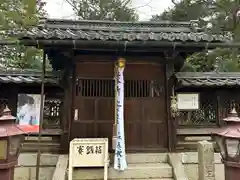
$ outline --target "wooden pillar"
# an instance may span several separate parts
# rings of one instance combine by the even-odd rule
[[[72,124],[74,120],[74,100],[76,92],[76,87],[75,89],[76,83],[76,65],[74,62],[71,66],[71,70],[70,72],[71,76],[69,80],[70,84],[69,85],[69,98],[68,96],[69,100],[68,113],[68,146],[69,144],[72,139]]]
[[[61,125],[62,133],[60,141],[61,151],[61,153],[65,153],[64,154],[68,153],[69,149],[69,143],[71,140],[70,133],[71,135],[71,129],[72,111],[72,106],[73,88],[72,88],[74,84],[73,83],[74,66],[72,64],[66,67],[61,83],[62,81],[61,85],[64,90],[64,95],[63,100],[64,98],[63,105],[62,114],[61,121],[62,119]]]
[[[5,84],[2,86],[6,86],[6,90],[8,102],[8,106],[12,111],[12,113],[15,117],[17,114],[17,108],[18,100],[19,86],[21,86],[21,83],[20,85],[18,84]]]
[[[63,100],[63,106],[61,109],[61,119],[60,125],[62,132],[60,139],[60,145],[61,153],[68,153],[69,149],[70,133],[71,122],[72,116],[72,86],[72,80],[76,80],[72,76],[74,72],[73,66],[73,62],[74,52],[72,51],[65,51],[62,49],[57,49],[51,48],[45,50],[47,54],[49,59],[51,59],[51,63],[54,70],[60,70],[64,72],[62,78],[59,82],[64,91]]]
[[[176,126],[174,118],[171,115],[171,96],[173,95],[172,93],[174,90],[174,61],[176,58],[178,54],[175,52],[166,52],[165,55],[166,62],[165,67],[165,100],[166,104],[167,122],[168,141],[168,148],[170,152],[174,152],[176,149]]]
[[[46,66],[46,53],[44,50],[43,55],[42,69],[41,80],[41,97],[40,114],[39,130],[38,137],[38,147],[36,167],[36,180],[38,180],[40,179],[39,174],[40,176],[40,168],[41,154],[41,150],[40,152],[41,146],[41,141],[43,125],[44,113],[44,99],[45,91],[44,93],[45,86],[45,82]]]
[[[69,79],[68,69],[66,69],[64,73],[61,85],[64,90],[63,105],[61,115],[61,124],[60,124],[62,132],[60,140],[60,145],[61,153],[68,153],[68,137],[69,135],[68,130],[68,126],[69,122],[68,113],[70,105],[70,100],[69,96],[70,92],[70,86]]]
[[[216,94],[216,125],[221,126],[222,124],[221,115],[221,111],[220,96],[219,91],[216,91],[215,96]]]
[[[165,97],[166,107],[167,119],[167,123],[168,129],[167,127],[168,133],[168,148],[170,152],[173,152],[175,148],[176,131],[176,127],[174,121],[174,120],[171,115],[171,100],[173,84],[172,80],[173,79],[168,76],[168,73],[171,67],[171,64],[166,64],[165,71]]]

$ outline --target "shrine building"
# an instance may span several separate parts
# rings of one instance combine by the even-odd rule
[[[176,145],[177,131],[175,118],[172,115],[171,102],[171,98],[174,93],[176,85],[175,73],[180,71],[187,57],[194,53],[218,47],[227,47],[230,43],[231,37],[220,34],[210,34],[201,29],[196,21],[184,22],[124,22],[102,21],[79,21],[67,20],[45,19],[37,26],[22,34],[19,38],[24,45],[33,46],[44,50],[44,54],[48,57],[55,71],[62,71],[63,75],[60,84],[64,89],[64,94],[62,116],[61,121],[61,145],[67,153],[69,146],[69,142],[74,138],[103,138],[107,137],[109,140],[109,150],[112,151],[112,139],[115,135],[115,88],[114,90],[115,64],[119,58],[125,59],[126,63],[124,74],[124,120],[126,148],[126,152],[171,152],[176,150]]]

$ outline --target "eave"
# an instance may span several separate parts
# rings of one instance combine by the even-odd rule
[[[41,79],[41,74],[43,74],[39,71],[21,70],[0,70],[0,83],[7,84],[13,84],[32,85],[37,85],[41,84],[42,80]],[[46,72],[44,82],[46,85],[55,86],[59,86],[59,81],[61,78],[62,74],[60,73]]]
[[[67,39],[63,40],[55,39],[21,39],[21,43],[27,46],[34,46],[42,48],[61,48],[59,47],[77,50],[86,50],[107,51],[130,52],[162,52],[172,50],[180,52],[198,52],[207,49],[213,49],[218,47],[223,48],[240,48],[240,42],[187,42],[175,41],[171,42],[167,41],[110,41],[88,40],[73,40]]]
[[[225,87],[226,88],[233,88],[240,87],[240,73],[238,72],[178,72],[180,73],[176,73],[177,83],[178,84],[177,87],[180,88],[197,88],[201,87],[216,88],[222,87],[221,88]]]
[[[90,21],[82,20],[78,21],[59,19],[44,19],[39,25],[17,35],[23,44],[29,46],[36,46],[40,48],[58,48],[62,47],[65,48],[82,50],[105,51],[132,52],[139,52],[146,51],[150,53],[153,52],[162,52],[171,50],[183,52],[196,52],[201,51],[204,49],[210,49],[218,47],[239,47],[240,44],[233,43],[231,34],[225,33],[214,34],[206,32],[199,28],[196,21],[184,22],[172,22],[168,21],[156,22],[124,22],[102,21]]]

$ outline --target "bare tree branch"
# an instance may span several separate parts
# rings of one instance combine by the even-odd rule
[[[132,0],[125,0],[127,1],[123,1],[122,4],[123,7],[127,6],[131,1]]]
[[[179,4],[174,0],[171,0],[171,2],[175,5]]]
[[[145,7],[150,7],[152,10],[152,6],[151,8],[150,4],[152,1],[153,0],[149,0],[146,4],[136,7],[133,9],[137,9]]]
[[[65,2],[66,2],[70,5],[71,5],[74,10],[77,11],[78,11],[78,8],[74,2],[74,0],[65,0]]]

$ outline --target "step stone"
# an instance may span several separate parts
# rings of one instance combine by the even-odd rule
[[[148,178],[146,179],[125,179],[126,180],[147,180],[148,179],[149,180],[175,180],[172,178],[159,178],[161,179],[157,178],[152,179],[154,178]],[[119,180],[120,180],[120,179],[119,178]]]
[[[155,180],[159,179],[161,180],[165,178],[167,180],[172,178],[173,177],[172,172],[172,168],[169,164],[165,163],[140,163],[136,164],[128,164],[128,168],[124,171],[119,172],[115,170],[112,166],[108,169],[108,179],[115,179],[113,180],[120,179],[151,179]],[[73,171],[73,180],[94,180],[103,179],[103,168],[78,168]]]
[[[168,158],[168,154],[166,153],[129,153],[127,154],[126,155],[127,162],[128,164],[143,163],[167,163]],[[114,154],[111,154],[110,157],[110,162],[114,162]]]
[[[173,178],[144,178],[146,179],[138,178],[139,179],[132,178],[128,179],[130,178],[126,179],[123,180],[174,180]],[[112,179],[108,178],[108,180],[121,180],[123,179]],[[102,179],[94,179],[97,180],[104,180]],[[68,180],[67,176],[65,179],[66,180]]]
[[[172,178],[144,178],[146,179],[139,178],[141,179],[137,178],[139,179],[132,178],[130,179],[123,179],[125,180],[175,180]],[[121,179],[114,179],[114,180],[123,180]],[[97,180],[104,180],[102,179],[94,179]],[[110,179],[108,177],[108,180],[113,180],[113,179]],[[66,180],[68,180],[67,177]]]

